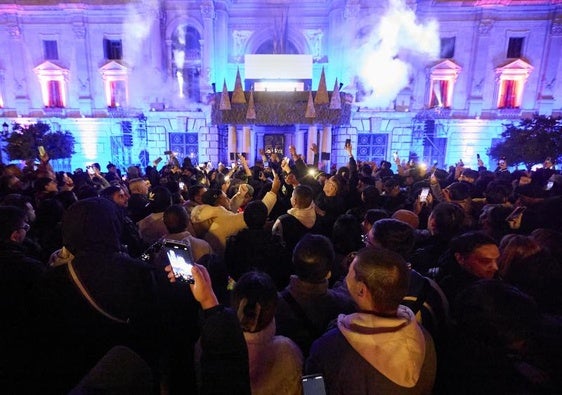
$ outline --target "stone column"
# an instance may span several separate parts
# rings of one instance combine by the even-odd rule
[[[488,103],[484,104],[483,98],[489,96],[490,98],[494,97],[493,92],[483,92],[483,87],[487,86],[485,79],[490,77],[487,65],[490,42],[490,33],[494,25],[494,19],[482,19],[478,22],[478,34],[472,49],[472,64],[469,69],[473,74],[468,77],[471,82],[470,86],[468,103],[470,116],[479,116],[484,105],[493,109],[492,103]],[[488,84],[488,86],[494,86],[494,84]]]
[[[214,29],[215,11],[214,2],[211,0],[204,0],[200,7],[203,20],[203,39],[200,41],[202,58],[201,77],[201,89],[202,93],[211,93],[211,86],[212,82],[215,82],[213,72],[215,68],[213,61],[213,56],[215,49],[215,36]]]
[[[22,42],[21,35],[21,29],[16,20],[8,24],[8,29],[11,41],[12,50],[7,52],[12,55],[12,63],[13,82],[15,105],[18,114],[28,114],[30,110],[30,102],[28,84],[26,73],[31,67],[27,67],[25,52],[23,48],[24,43]],[[39,91],[39,103],[42,108],[43,105]]]
[[[311,148],[312,144],[318,144],[318,133],[317,126],[315,125],[310,125],[308,129],[307,145],[306,152],[306,156],[305,154],[307,164],[311,164],[313,163],[314,155],[310,148]]]
[[[252,145],[251,140],[252,130],[250,126],[244,126],[242,130],[242,139],[241,144],[242,142],[241,150],[240,152],[246,153],[246,158],[248,162],[249,165],[254,162],[254,158],[255,154],[253,148],[252,150]]]
[[[557,72],[560,68],[562,53],[562,15],[557,15],[552,25],[550,33],[545,43],[544,60],[544,70],[542,71],[541,78],[540,92],[538,102],[540,114],[548,114],[552,113],[554,104]]]
[[[305,154],[305,134],[303,130],[302,130],[297,126],[295,127],[294,138],[294,145],[296,149],[297,153]]]
[[[236,156],[232,156],[234,155],[238,152],[237,141],[238,141],[237,137],[237,133],[236,126],[234,125],[229,125],[228,128],[228,152],[229,160],[230,162],[234,162],[237,160]]]
[[[75,87],[71,87],[73,92],[77,95],[79,108],[82,115],[90,115],[92,111],[92,102],[90,72],[90,68],[88,64],[88,50],[86,40],[85,40],[87,31],[85,25],[81,21],[73,23],[73,28],[75,43],[75,55],[76,73],[74,79],[77,84]],[[72,103],[73,95],[69,98],[68,102]]]
[[[319,168],[329,172],[330,167],[331,163],[332,145],[332,129],[331,125],[324,127],[321,133],[321,143],[319,149],[320,158],[319,159]],[[328,158],[323,160],[323,157]]]

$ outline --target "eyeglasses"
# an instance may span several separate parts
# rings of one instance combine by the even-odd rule
[[[25,230],[26,232],[29,231],[30,227],[30,225],[26,223],[24,225],[18,228],[18,230],[21,229]]]

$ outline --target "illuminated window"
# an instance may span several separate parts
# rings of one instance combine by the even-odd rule
[[[497,98],[497,107],[500,109],[512,109],[521,107],[524,87],[530,74],[534,68],[531,65],[520,59],[510,62],[504,66],[496,68],[496,76],[498,93]]]
[[[432,79],[432,85],[430,95],[430,101],[429,106],[430,108],[437,107],[450,107],[449,82],[449,80]]]
[[[62,87],[61,89],[62,81],[52,80],[47,82],[48,90],[48,103],[47,107],[56,108],[63,108],[64,106],[62,95]]]
[[[55,40],[43,40],[43,45],[44,59],[47,60],[57,60],[59,59],[58,54],[58,48],[57,41]]]
[[[48,108],[64,108],[66,105],[66,88],[68,77],[68,70],[61,67],[49,61],[45,61],[34,69],[40,83],[42,96],[43,105]]]
[[[428,98],[428,107],[431,108],[437,107],[448,108],[452,107],[452,101],[454,86],[462,68],[452,61],[450,60],[445,60],[430,68],[430,76]]]
[[[111,108],[124,107],[128,105],[128,71],[127,67],[116,61],[110,61],[99,69],[100,73],[104,82],[104,85],[106,97],[106,105]]]
[[[193,26],[182,25],[177,27],[172,37],[172,72],[176,79],[178,88],[178,96],[181,98],[188,98],[193,101],[200,101],[201,56],[201,38],[199,33]]]

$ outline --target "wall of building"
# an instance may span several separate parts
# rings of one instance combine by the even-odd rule
[[[447,142],[439,164],[450,165],[461,159],[470,166],[479,152],[486,160],[486,151],[502,131],[502,124],[534,113],[562,115],[562,77],[562,5],[550,1],[510,2],[501,5],[480,1],[470,4],[445,1],[409,1],[400,13],[393,16],[382,2],[351,0],[336,2],[313,0],[284,3],[243,0],[235,2],[206,0],[194,2],[168,1],[161,5],[154,1],[135,2],[103,0],[79,3],[22,1],[0,4],[0,46],[4,55],[0,59],[0,121],[9,123],[43,121],[72,132],[78,140],[77,153],[70,163],[73,169],[92,161],[138,163],[138,154],[145,149],[154,159],[170,147],[170,133],[198,133],[197,161],[222,161],[219,125],[212,125],[207,94],[212,92],[212,83],[220,92],[224,80],[232,91],[237,70],[244,76],[243,54],[255,51],[266,41],[287,37],[299,51],[314,55],[312,90],[317,89],[321,71],[325,70],[327,86],[331,90],[337,78],[345,91],[355,95],[373,91],[375,99],[384,97],[384,89],[394,89],[390,100],[355,102],[351,125],[333,125],[332,162],[340,165],[348,161],[339,144],[349,135],[358,144],[360,134],[384,135],[387,146],[379,153],[389,161],[396,150],[404,159],[413,153],[423,158],[427,143],[415,128],[427,120],[435,120],[439,137]],[[439,37],[456,37],[453,61],[461,70],[455,82],[451,108],[441,112],[428,109],[430,68],[442,59],[417,53],[411,43],[397,42],[390,52],[390,63],[385,63],[381,50],[393,37],[387,34],[398,25],[397,37],[415,37],[418,46],[431,41],[428,31]],[[199,80],[202,101],[194,102],[179,97],[177,76],[172,75],[172,36],[179,26],[193,26],[200,35]],[[510,62],[506,54],[509,37],[524,37],[522,60],[532,67],[524,89],[520,109],[498,110],[498,77],[495,70]],[[59,59],[51,61],[68,72],[66,83],[67,105],[62,109],[45,109],[35,68],[44,63],[42,40],[57,40]],[[123,40],[123,59],[119,63],[127,70],[129,99],[126,109],[108,109],[101,69],[106,63],[103,45],[104,38]],[[136,126],[140,115],[146,116],[147,138],[135,138],[132,148],[119,146],[120,122],[129,121]],[[392,61],[405,61],[410,69],[405,86],[386,86],[379,80],[392,80],[399,70]],[[361,67],[368,62],[370,53],[379,57],[366,73],[379,78],[373,88],[363,79],[363,92],[358,84]],[[394,17],[409,13],[415,17],[409,24],[386,24]]]

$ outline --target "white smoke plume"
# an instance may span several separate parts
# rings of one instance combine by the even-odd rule
[[[426,67],[429,61],[436,59],[439,53],[440,42],[437,22],[433,20],[426,22],[422,22],[418,20],[414,11],[402,0],[389,0],[387,5],[382,14],[374,16],[363,25],[353,31],[354,36],[349,46],[355,48],[349,57],[347,65],[348,75],[354,75],[356,80],[349,83],[356,84],[358,91],[357,97],[364,106],[375,108],[388,108],[401,90],[409,85],[411,79],[417,71]]]

